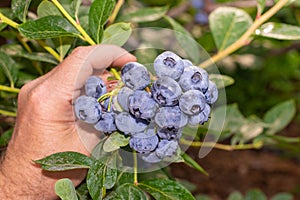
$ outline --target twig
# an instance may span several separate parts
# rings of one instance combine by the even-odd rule
[[[109,19],[107,24],[110,25],[114,22],[120,10],[120,9],[124,3],[124,0],[118,0],[117,4],[116,4],[113,12]]]

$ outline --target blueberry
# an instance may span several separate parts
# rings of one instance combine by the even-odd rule
[[[90,76],[87,80],[85,86],[85,92],[87,96],[93,97],[97,99],[101,96],[105,94],[107,92],[106,87],[104,82],[100,77],[94,76]]]
[[[193,66],[193,64],[190,60],[186,59],[183,59],[184,67],[185,68],[191,66]]]
[[[129,113],[125,112],[121,112],[115,116],[115,121],[117,128],[125,134],[133,134],[144,131],[147,127],[148,123],[144,120],[140,120],[135,118]]]
[[[195,66],[190,66],[185,68],[183,73],[180,78],[179,83],[183,90],[184,91],[186,91],[192,89],[196,89],[201,91],[204,93],[207,91],[209,83],[208,73],[203,69],[199,67]]]
[[[94,126],[96,130],[106,133],[111,133],[117,130],[114,119],[114,113],[110,112],[103,112],[100,119]]]
[[[190,0],[191,3],[194,8],[198,9],[202,9],[203,8],[205,4],[205,0]]]
[[[216,102],[218,98],[218,89],[215,83],[211,81],[209,81],[209,84],[207,92],[205,94],[206,100],[208,104],[212,104]]]
[[[176,129],[181,128],[187,124],[188,116],[181,112],[181,111],[178,106],[173,106],[175,107],[163,107],[159,108],[155,116],[155,123],[161,128],[167,128],[171,129],[175,128]]]
[[[154,68],[157,76],[160,77],[167,76],[172,78],[173,79],[179,79],[179,78],[183,72],[184,66],[184,64],[182,60],[179,56],[172,52],[168,51],[167,51],[157,56],[157,57],[154,62]]]
[[[154,99],[159,105],[164,106],[173,106],[178,104],[179,98],[182,92],[182,91],[179,85],[176,81],[169,77],[167,77],[166,76],[158,79],[154,82],[151,88],[151,91]]]
[[[121,78],[124,84],[131,89],[136,90],[140,89],[141,90],[147,87],[150,83],[150,77],[149,72],[148,72],[146,67],[139,63],[135,62],[129,62],[122,67],[121,72]]]
[[[156,150],[155,151],[157,157],[162,159],[166,157],[170,157],[172,156],[176,153],[178,146],[178,142],[175,140],[164,140],[164,139],[160,141]]]
[[[162,159],[157,156],[155,152],[151,152],[150,154],[143,155],[142,159],[146,162],[151,163],[157,163],[161,161]]]
[[[173,139],[180,139],[180,138],[182,135],[182,128],[168,127],[166,128],[159,128],[157,131],[157,135],[160,137],[158,138],[170,140]]]
[[[74,103],[74,110],[77,118],[80,120],[90,124],[94,124],[95,123],[100,119],[102,110],[100,105],[98,101],[95,98],[87,96],[81,96],[77,98]]]
[[[151,98],[150,94],[145,91],[136,90],[128,99],[129,103],[128,102],[130,113],[132,114],[137,118],[143,118],[141,119],[149,120],[155,116],[156,111],[158,107],[158,104]]]
[[[210,114],[211,110],[210,105],[206,104],[205,105],[204,110],[199,113],[200,114],[194,115],[189,117],[188,123],[193,126],[195,126],[201,124],[201,125],[208,121],[209,119]]]
[[[147,129],[143,132],[137,133],[132,136],[131,135],[130,141],[129,143],[131,148],[140,153],[150,153],[150,152],[155,150],[158,144],[159,140],[159,139],[155,133],[155,130],[151,128],[149,129]]]
[[[182,112],[183,112],[188,115],[195,115],[199,113],[204,109],[206,101],[206,99],[204,95],[201,91],[197,90],[189,90],[186,92],[180,97],[179,102],[179,106]]]
[[[194,17],[196,22],[200,24],[207,24],[208,22],[208,15],[205,11],[199,10]]]
[[[129,111],[128,104],[128,97],[133,94],[133,90],[129,89],[131,88],[126,87],[122,87],[118,93],[117,96],[117,100],[119,104],[123,109],[123,110],[128,112]]]

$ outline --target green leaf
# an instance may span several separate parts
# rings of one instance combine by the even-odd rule
[[[21,45],[13,44],[9,44],[7,45],[2,45],[0,48],[0,52],[4,52],[10,56],[14,57],[18,57],[25,58],[30,60],[43,62],[50,63],[56,65],[58,64],[57,60],[51,55],[47,53],[37,52],[33,52],[29,53],[24,50]]]
[[[37,10],[37,14],[39,18],[42,18],[43,17],[56,15],[59,16],[63,16],[61,12],[59,10],[52,2],[48,1],[42,1],[38,6]]]
[[[102,39],[103,29],[104,26],[112,12],[115,4],[115,0],[94,0],[90,8],[89,15],[89,25],[90,31],[94,40],[95,40],[97,44],[100,44]]]
[[[91,198],[89,194],[89,193],[86,182],[82,182],[76,189],[77,196],[79,199],[80,200],[90,200]]]
[[[266,4],[266,0],[257,0],[257,16],[260,16],[264,10]]]
[[[172,26],[175,32],[175,36],[179,44],[184,51],[188,57],[187,59],[191,60],[195,64],[200,62],[200,52],[198,44],[193,38],[189,32],[177,22],[171,18],[166,16],[165,18]]]
[[[163,6],[165,7],[158,7],[146,8],[140,9],[135,12],[130,13],[122,15],[119,19],[118,17],[118,21],[124,21],[137,23],[144,22],[149,22],[157,20],[161,18],[165,15],[168,10],[168,6]]]
[[[111,25],[107,28],[104,30],[103,39],[101,43],[104,44],[113,44],[118,46],[122,46],[126,43],[130,36],[132,32],[131,24],[129,23],[119,22],[121,23],[116,23]]]
[[[26,37],[30,39],[43,39],[54,38],[64,36],[68,36],[79,37],[79,33],[64,17],[58,16],[47,16],[41,18],[34,21],[29,21],[18,26],[19,31]]]
[[[216,74],[210,74],[209,77],[209,79],[217,85],[218,89],[220,89],[234,84],[234,79],[231,77],[226,75]]]
[[[28,11],[29,6],[31,2],[31,0],[12,0],[11,5],[12,10],[16,17],[23,22],[27,21],[26,20],[26,18]]]
[[[116,183],[118,175],[117,166],[117,158],[118,154],[117,153],[113,153],[107,160],[105,164],[106,169],[105,174],[105,180],[103,185],[106,189],[110,189],[113,188]]]
[[[296,111],[296,108],[294,100],[288,100],[277,105],[272,108],[265,114],[264,118],[264,122],[270,125],[270,129],[268,129],[266,133],[269,134],[275,134],[275,133],[280,131],[288,125],[291,121],[295,115]]]
[[[14,60],[9,56],[5,53],[4,52],[0,52],[0,68],[9,80],[11,88],[12,87],[14,87],[14,85],[17,79],[17,75],[18,69],[16,68],[16,64]]]
[[[91,156],[92,154],[92,158],[99,160],[104,158],[107,157],[108,153],[103,150],[104,141],[105,142],[107,138],[105,137],[99,141],[97,145],[96,145],[92,151]]]
[[[73,17],[78,18],[78,14],[80,7],[82,3],[82,0],[73,0],[70,7],[71,14]]]
[[[188,155],[189,154],[184,153],[183,155],[182,153],[182,158],[183,158],[185,163],[189,166],[208,176],[208,174],[195,160]]]
[[[118,194],[120,198],[125,200],[130,199],[146,200],[148,199],[146,195],[141,189],[134,185],[129,183],[126,183],[120,186],[116,189],[116,193]]]
[[[97,160],[91,165],[91,166],[88,172],[86,180],[88,189],[92,199],[102,199],[103,188],[103,184],[105,175],[105,166],[101,161]]]
[[[292,194],[286,193],[279,193],[277,194],[270,199],[272,200],[293,200],[294,198]]]
[[[107,195],[105,196],[104,200],[123,200],[119,194],[118,194],[114,191],[111,192]]]
[[[154,179],[150,180],[146,180],[139,183],[138,186],[147,192],[156,199],[163,200],[183,200],[181,199],[188,200],[194,200],[194,198],[190,192],[180,184],[178,182],[166,179]]]
[[[7,146],[9,141],[10,141],[13,131],[12,127],[11,129],[10,129],[6,131],[1,135],[0,136],[0,147],[2,147]]]
[[[267,199],[264,193],[263,193],[259,190],[258,189],[254,189],[249,191],[248,191],[245,196],[245,200],[255,200],[253,199],[258,200],[267,200]]]
[[[75,188],[71,180],[67,178],[65,178],[57,181],[55,185],[55,193],[63,200],[78,200],[76,193],[76,192]]]
[[[291,25],[287,24],[271,22],[267,22],[269,23],[264,24],[259,28],[255,31],[256,35],[262,36],[264,37],[277,39],[282,40],[300,40],[300,27],[298,26]]]
[[[120,148],[121,147],[125,146],[129,144],[129,137],[125,137],[124,135],[117,132],[115,132],[111,134],[104,143],[103,148],[104,151],[107,152],[111,152],[116,150]]]
[[[33,161],[36,163],[41,165],[42,169],[49,171],[62,171],[74,169],[89,168],[93,163],[93,159],[87,156],[77,152],[59,152],[61,153],[56,153],[39,160]]]
[[[227,199],[228,200],[244,200],[243,195],[239,192],[234,192],[232,193],[231,193]]]
[[[236,41],[246,32],[253,22],[251,18],[248,13],[247,14],[244,10],[232,7],[219,7],[212,12],[209,17],[209,23],[211,31],[217,47],[220,52],[232,44]]]

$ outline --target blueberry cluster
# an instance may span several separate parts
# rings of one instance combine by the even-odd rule
[[[190,61],[182,58],[170,51],[166,51],[158,56],[154,62],[154,67],[156,74],[155,78],[151,78],[150,74],[145,66],[137,62],[130,62],[124,65],[121,70],[121,85],[107,96],[105,84],[99,77],[93,76],[88,79],[85,86],[85,95],[78,97],[74,104],[75,113],[78,119],[90,124],[93,124],[96,129],[107,134],[117,131],[129,137],[129,146],[134,150],[139,153],[144,161],[151,163],[159,162],[176,154],[179,147],[178,142],[182,134],[183,129],[187,124],[195,126],[207,122],[210,116],[211,106],[218,98],[218,90],[216,84],[209,80],[208,74],[205,70],[193,65]]]

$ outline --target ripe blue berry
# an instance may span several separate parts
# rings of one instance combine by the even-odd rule
[[[183,59],[184,67],[185,68],[191,66],[193,66],[193,64],[190,60],[186,59]]]
[[[209,83],[208,73],[203,69],[199,67],[195,66],[190,66],[185,68],[183,73],[180,78],[179,83],[180,86],[182,87],[183,91],[187,91],[191,89],[194,89],[202,91],[204,93],[207,91]]]
[[[128,112],[129,111],[128,102],[128,97],[133,94],[134,91],[127,87],[122,87],[117,95],[117,100],[119,104],[122,108],[123,110]]]
[[[146,67],[139,63],[135,62],[129,62],[122,67],[121,72],[121,78],[124,84],[131,89],[136,90],[141,90],[147,87],[150,83],[150,77],[149,72],[148,72]]]
[[[176,153],[178,146],[178,142],[175,140],[164,140],[164,139],[160,141],[156,150],[155,151],[157,157],[162,159],[166,157],[170,157],[172,156]]]
[[[114,117],[114,113],[110,112],[103,112],[100,119],[94,126],[96,130],[106,133],[111,133],[117,130],[115,123]]]
[[[149,153],[154,150],[157,147],[159,140],[156,134],[155,133],[154,129],[146,129],[145,132],[143,132],[137,133],[131,136],[130,141],[129,143],[131,148],[140,153]]]
[[[93,97],[97,99],[101,96],[107,92],[106,87],[104,82],[100,77],[94,76],[90,76],[87,80],[85,86],[85,92],[87,96]]]
[[[208,104],[212,104],[216,102],[218,98],[218,89],[215,83],[211,81],[209,81],[209,86],[207,92],[205,94],[206,100]]]
[[[172,127],[171,128],[167,127],[168,128],[160,128],[157,130],[157,134],[159,137],[159,138],[168,140],[175,139],[180,139],[180,138],[182,135],[182,128],[178,128]]]
[[[141,118],[147,120],[149,120],[154,117],[156,111],[158,107],[158,104],[151,98],[150,94],[145,91],[136,90],[128,99],[129,103],[128,102],[130,113],[132,114],[137,118]]]
[[[193,126],[196,126],[200,124],[202,125],[203,124],[209,120],[209,118],[211,110],[210,105],[207,104],[206,103],[204,108],[199,114],[195,115],[189,117],[188,123]]]
[[[157,156],[155,152],[151,152],[150,154],[143,155],[142,158],[145,162],[152,163],[157,163],[161,161],[162,159]]]
[[[154,99],[159,105],[164,106],[173,106],[178,104],[179,98],[182,92],[182,91],[179,85],[176,81],[171,78],[165,76],[158,79],[154,82],[151,88],[151,91]]]
[[[204,109],[206,101],[206,99],[204,95],[201,91],[197,90],[189,90],[186,92],[180,97],[179,102],[179,106],[182,112],[183,112],[188,115],[195,115],[199,113]]]
[[[79,120],[83,121],[89,124],[93,124],[97,122],[100,119],[102,110],[100,105],[96,99],[92,97],[86,96],[81,96],[77,98],[74,103],[74,109],[76,116]]]
[[[146,128],[148,124],[145,120],[141,120],[134,118],[130,113],[124,112],[120,112],[122,113],[117,114],[115,118],[115,121],[117,128],[125,134],[133,134],[144,131]]]
[[[157,57],[154,62],[154,68],[157,76],[160,77],[167,76],[172,78],[173,79],[177,79],[181,76],[182,72],[183,74],[184,64],[182,60],[179,56],[172,52],[168,51],[167,51],[157,56]]]
[[[155,123],[161,128],[167,128],[171,129],[175,128],[176,129],[181,128],[187,124],[188,116],[181,112],[181,111],[178,106],[173,106],[175,107],[163,107],[159,108],[155,116]]]

